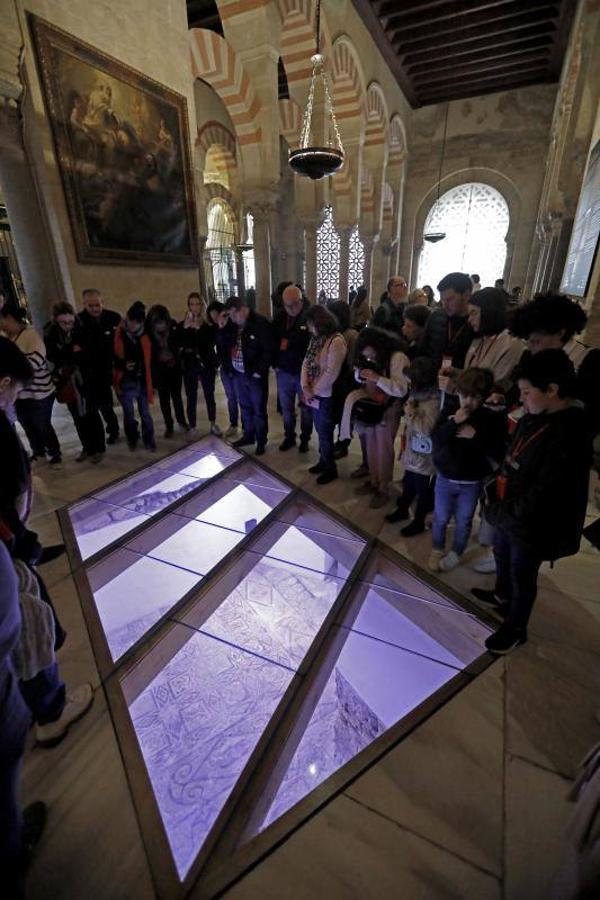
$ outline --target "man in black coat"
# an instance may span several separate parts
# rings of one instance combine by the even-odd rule
[[[226,302],[226,309],[236,329],[233,335],[230,350],[231,361],[242,418],[243,435],[232,445],[238,447],[248,446],[256,442],[256,455],[264,455],[268,431],[267,401],[268,393],[268,373],[272,358],[273,342],[271,324],[266,318],[250,309],[247,299],[232,297]]]
[[[408,289],[408,284],[405,278],[399,274],[389,279],[386,292],[373,317],[372,324],[401,336],[404,319],[404,310],[407,305]]]
[[[491,606],[506,618],[498,631],[486,640],[486,648],[497,655],[505,654],[527,640],[527,624],[536,598],[538,571],[542,561],[551,561],[578,553],[586,511],[592,453],[589,422],[583,409],[572,401],[576,383],[573,364],[562,350],[549,348],[527,359],[517,373],[520,396],[527,413],[520,421],[503,464],[488,495],[486,518],[495,527],[494,550],[497,569],[495,591],[473,589],[472,593],[479,601]]]
[[[296,401],[302,394],[300,376],[303,360],[311,337],[304,318],[310,304],[303,299],[301,290],[296,285],[289,285],[284,289],[282,297],[283,308],[275,313],[273,320],[273,337],[274,353],[273,364],[276,371],[278,396],[284,424],[284,440],[279,448],[283,452],[296,445]],[[299,451],[303,453],[308,452],[308,445],[312,429],[312,413],[304,404],[300,408],[301,428]]]
[[[115,333],[121,321],[121,316],[118,312],[104,308],[101,293],[95,289],[85,289],[82,295],[84,310],[78,314],[74,332],[74,344],[81,348],[78,357],[83,382],[89,417],[98,419],[93,427],[94,433],[103,431],[100,416],[104,419],[109,444],[115,443],[119,435],[119,424],[113,408],[112,381],[113,346]]]
[[[433,311],[427,322],[422,340],[420,352],[433,360],[439,370],[446,363],[448,367],[463,368],[467,351],[474,338],[474,333],[468,321],[468,302],[472,293],[472,283],[468,274],[456,272],[445,276],[436,287],[440,293],[441,307]]]

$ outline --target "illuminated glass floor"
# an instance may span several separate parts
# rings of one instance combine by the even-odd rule
[[[251,861],[323,802],[323,788],[333,794],[411,727],[464,685],[487,664],[482,644],[491,630],[465,602],[298,490],[215,438],[207,438],[61,511],[60,515],[94,651],[115,723],[160,896],[176,896],[207,873],[217,871],[226,885],[228,865],[240,854]]]

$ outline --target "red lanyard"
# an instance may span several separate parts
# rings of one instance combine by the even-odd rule
[[[540,437],[550,426],[548,423],[536,431],[526,439],[522,438],[516,441],[511,450],[510,455],[510,460],[513,464],[528,446]]]
[[[472,359],[471,365],[478,366],[488,354],[497,338],[499,335],[494,335],[486,345],[486,339],[483,338]]]

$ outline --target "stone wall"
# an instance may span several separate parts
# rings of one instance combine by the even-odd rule
[[[534,235],[557,86],[541,85],[453,102],[449,104],[446,146],[442,171],[441,193],[461,183],[479,181],[492,185],[505,196],[511,213],[505,277],[510,284],[527,285],[531,244]],[[408,140],[409,154],[404,199],[400,270],[416,280],[425,219],[436,198],[446,112],[446,103],[416,110],[410,119]]]

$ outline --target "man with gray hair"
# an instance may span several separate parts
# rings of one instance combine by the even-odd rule
[[[282,296],[282,309],[276,312],[273,319],[274,351],[274,367],[276,371],[278,397],[284,424],[284,439],[279,447],[280,451],[286,451],[296,445],[296,404],[302,393],[300,378],[302,364],[310,338],[310,334],[305,321],[305,315],[310,306],[297,285],[289,285],[284,290]],[[312,416],[310,410],[301,404],[300,411],[301,426],[299,451],[303,453],[307,452],[312,428]]]

